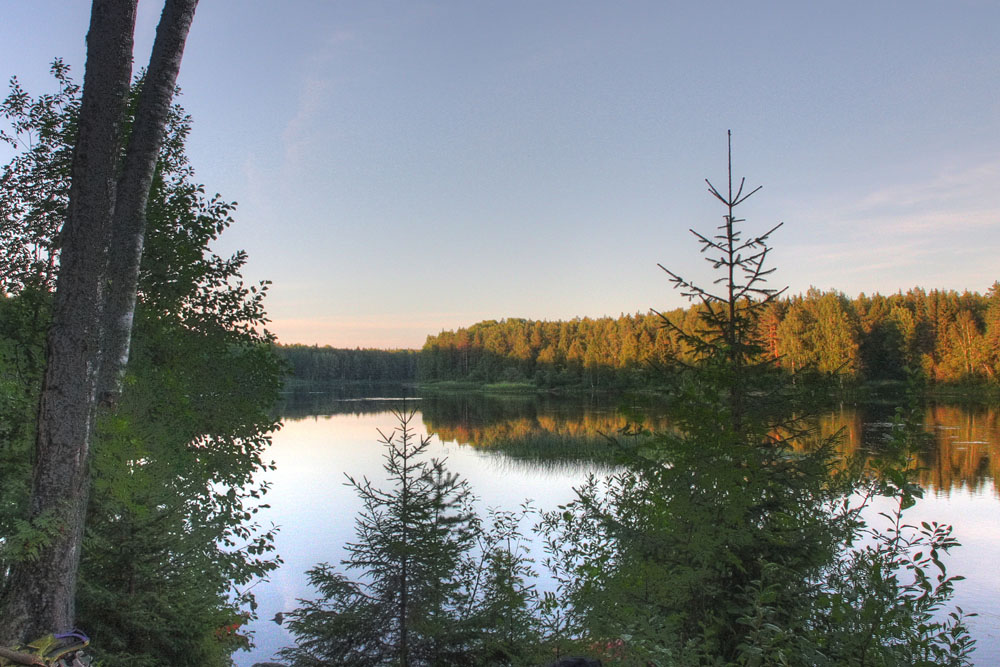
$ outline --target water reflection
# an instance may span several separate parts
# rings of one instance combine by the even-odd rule
[[[416,397],[414,389],[398,385],[378,388],[365,387],[360,391],[382,391],[385,398],[358,397],[350,390],[301,392],[287,396],[282,415],[293,419],[308,415],[365,414],[383,413],[404,400],[419,404],[427,430],[444,441],[489,450],[508,458],[540,465],[564,465],[572,461],[612,462],[615,449],[608,443],[626,426],[640,419],[644,427],[653,431],[671,428],[666,406],[595,397],[497,396],[478,394]],[[991,456],[1000,441],[1000,407],[989,405],[961,405],[933,403],[924,406],[922,420],[928,438],[915,463],[919,483],[931,492],[945,494],[961,489],[977,495],[998,493],[992,482],[1000,473],[1000,456]],[[817,435],[824,438],[839,434],[839,449],[845,455],[878,451],[891,436],[895,405],[887,401],[867,404],[837,406],[814,420]]]
[[[978,495],[998,493],[992,484],[1000,470],[1000,457],[991,456],[1000,441],[1000,411],[996,406],[929,404],[922,410],[922,425],[928,436],[926,443],[917,453],[917,479],[927,490],[947,495],[953,491],[962,490]],[[892,405],[876,404],[860,406],[846,406],[820,417],[819,428],[823,434],[831,434],[843,429],[840,447],[844,453],[853,454],[860,450],[875,451],[890,437],[893,414]]]
[[[360,504],[344,482],[344,473],[378,479],[383,473],[376,428],[391,428],[394,422],[388,411],[406,401],[422,415],[420,431],[435,434],[432,456],[447,457],[449,468],[468,480],[485,507],[515,507],[530,497],[539,509],[551,509],[573,498],[572,487],[581,483],[587,473],[610,470],[607,438],[640,414],[648,429],[670,428],[664,407],[632,401],[484,395],[417,397],[411,387],[389,386],[364,396],[370,389],[323,392],[304,390],[289,394],[282,409],[284,428],[276,434],[270,453],[278,467],[265,476],[274,485],[266,500],[272,506],[261,520],[281,525],[276,544],[285,564],[267,582],[257,588],[260,620],[254,623],[258,649],[234,656],[239,667],[270,659],[275,650],[293,641],[286,629],[268,621],[275,613],[294,608],[296,598],[313,596],[303,573],[318,562],[336,563],[345,555],[343,544],[354,539],[353,521]],[[970,622],[979,646],[974,658],[978,665],[1000,664],[1000,579],[995,574],[995,555],[1000,545],[1000,506],[992,451],[1000,441],[998,407],[931,404],[922,411],[929,440],[919,457],[920,479],[929,491],[907,515],[909,522],[936,521],[953,524],[961,546],[948,561],[949,572],[968,577],[957,586],[956,604],[980,614]],[[844,454],[878,450],[890,433],[894,404],[840,405],[818,418],[816,429],[825,436],[841,431]]]

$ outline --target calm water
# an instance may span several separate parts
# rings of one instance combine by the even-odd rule
[[[390,412],[397,401],[344,399],[328,394],[303,394],[286,404],[282,430],[276,434],[270,454],[278,468],[265,476],[272,486],[266,500],[272,506],[263,520],[281,526],[275,544],[285,564],[256,589],[260,620],[251,625],[258,648],[235,655],[238,667],[272,659],[274,651],[294,641],[285,629],[270,621],[276,612],[294,609],[298,598],[313,597],[304,572],[319,562],[338,563],[346,555],[342,545],[354,538],[354,516],[361,506],[352,489],[344,485],[345,475],[383,480],[382,450],[376,429],[389,430],[396,424]],[[573,447],[600,446],[602,433],[612,433],[625,423],[618,405],[598,402],[512,398],[437,398],[411,401],[419,434],[433,434],[432,456],[447,457],[449,468],[467,478],[483,506],[515,507],[530,498],[537,509],[548,510],[573,498],[572,488],[590,472],[605,473],[605,467],[573,453]],[[932,438],[919,463],[926,496],[905,515],[910,523],[929,520],[952,524],[962,546],[946,561],[950,573],[967,577],[957,585],[955,604],[980,615],[969,622],[979,643],[975,658],[976,665],[1000,665],[1000,577],[994,555],[1000,548],[1000,495],[994,483],[1000,462],[1000,407],[965,407],[932,404],[924,412],[924,425]],[[820,427],[824,432],[844,431],[843,447],[851,449],[874,445],[886,436],[894,407],[887,405],[845,406],[822,417]],[[655,416],[647,422],[651,426],[663,425]]]

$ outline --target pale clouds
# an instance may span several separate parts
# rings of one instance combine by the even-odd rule
[[[310,76],[303,81],[296,112],[287,123],[282,134],[284,152],[283,161],[286,173],[296,173],[306,165],[309,149],[315,145],[317,131],[325,125],[319,121],[323,110],[329,107],[329,97],[332,85],[328,79]]]
[[[836,217],[846,223],[867,228],[877,225],[885,234],[925,234],[937,232],[953,233],[980,228],[996,228],[1000,221],[1000,203],[995,196],[1000,182],[1000,159],[960,168],[946,168],[922,180],[880,188],[864,195],[857,204],[844,208]]]
[[[891,292],[916,286],[928,288],[985,290],[1000,274],[996,267],[996,250],[1000,245],[1000,204],[995,195],[1000,179],[1000,161],[994,160],[959,168],[948,167],[919,180],[882,187],[866,192],[847,192],[819,207],[814,202],[791,217],[802,232],[799,242],[792,244],[789,261],[781,272],[799,279],[793,286],[793,292],[812,284],[824,288],[835,287],[849,294],[860,292]],[[822,239],[809,234],[810,229],[822,229]]]
[[[339,54],[344,47],[355,42],[355,34],[345,31],[332,31],[317,49],[311,53],[304,64],[305,73],[303,77],[295,113],[286,123],[282,136],[284,151],[284,166],[287,173],[295,173],[306,166],[309,159],[308,150],[330,129],[322,119],[330,106],[333,89],[333,74]]]
[[[902,184],[881,188],[870,193],[859,202],[858,206],[861,210],[886,207],[909,209],[918,208],[949,206],[977,199],[992,192],[1000,180],[1000,159],[969,166],[947,167],[921,181]]]

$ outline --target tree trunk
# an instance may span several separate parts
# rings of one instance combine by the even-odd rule
[[[87,58],[77,140],[73,155],[69,207],[62,234],[62,250],[51,324],[47,342],[47,367],[40,398],[29,519],[39,527],[48,527],[48,537],[37,558],[19,561],[12,569],[5,594],[3,639],[10,641],[71,628],[74,614],[73,597],[88,494],[87,464],[95,414],[95,396],[99,359],[100,319],[107,239],[114,200],[122,120],[130,82],[136,1],[94,0],[87,42]]]
[[[99,399],[102,404],[113,404],[117,398],[129,356],[130,340],[137,295],[137,284],[145,233],[147,203],[186,41],[198,0],[167,0],[157,31],[150,62],[141,90],[123,170],[118,182],[110,242],[107,288],[101,346],[103,360],[99,382]]]
[[[0,616],[0,639],[6,644],[72,628],[74,620],[74,597],[89,494],[88,462],[97,413],[98,390],[113,394],[116,381],[102,388],[102,377],[119,378],[127,356],[148,193],[185,40],[197,0],[167,0],[157,35],[122,176],[118,177],[121,152],[120,140],[129,87],[137,0],[94,0],[87,41],[88,49],[77,141],[72,164],[69,209],[64,227],[58,279],[47,346],[48,362],[40,399],[29,519],[47,535],[37,557],[16,562],[10,573]],[[104,332],[106,316],[118,318],[114,336]]]

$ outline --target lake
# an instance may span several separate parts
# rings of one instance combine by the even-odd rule
[[[377,480],[384,479],[378,429],[388,433],[396,424],[391,412],[400,402],[383,398],[356,398],[332,392],[303,392],[290,397],[283,409],[283,424],[269,453],[277,468],[262,477],[271,484],[262,520],[280,525],[275,545],[284,565],[254,589],[259,605],[259,620],[250,625],[257,647],[234,656],[238,667],[272,659],[274,651],[294,641],[284,628],[269,620],[278,612],[296,608],[296,599],[313,597],[304,572],[320,562],[338,563],[345,556],[344,543],[354,540],[354,516],[361,506],[352,488],[345,485],[345,474]],[[613,433],[625,423],[620,404],[612,400],[474,396],[410,399],[409,405],[417,410],[417,433],[433,435],[431,455],[447,458],[449,469],[467,479],[483,507],[516,507],[529,498],[539,510],[549,510],[574,498],[572,488],[589,473],[606,474],[608,466],[593,462],[585,453],[602,447],[604,433]],[[1000,550],[1000,498],[995,482],[1000,464],[1000,406],[966,406],[930,404],[923,411],[924,426],[931,437],[920,458],[919,479],[926,493],[905,515],[908,522],[935,521],[952,524],[961,546],[945,560],[949,573],[967,577],[956,585],[954,604],[979,615],[969,621],[978,645],[974,658],[976,665],[1000,665],[1000,579],[994,555]],[[843,429],[843,448],[850,450],[877,443],[887,435],[894,409],[890,402],[840,406],[821,417],[818,429],[827,434]],[[647,409],[649,427],[661,427],[666,421]]]

